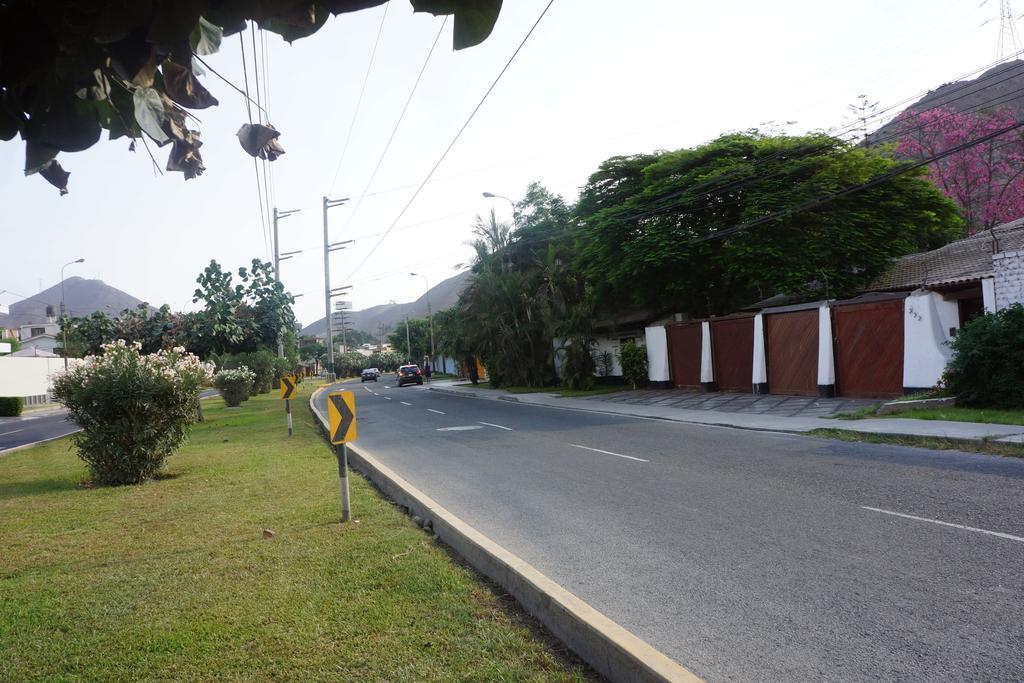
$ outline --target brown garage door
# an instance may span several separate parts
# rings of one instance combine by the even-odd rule
[[[774,394],[817,395],[818,323],[818,309],[764,315],[767,352],[767,370],[769,391]]]
[[[903,361],[903,327],[904,303],[903,298],[862,304],[835,306],[832,310],[837,390],[840,396],[859,398],[892,398],[902,395]]]
[[[752,391],[753,339],[753,316],[745,316],[736,318],[728,318],[711,321],[711,332],[715,379],[720,390],[729,391]]]
[[[671,381],[675,386],[688,387],[696,387],[700,385],[701,343],[701,323],[697,322],[687,323],[667,326],[668,333]]]

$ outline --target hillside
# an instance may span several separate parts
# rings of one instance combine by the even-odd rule
[[[947,107],[958,112],[983,110],[993,108],[1010,108],[1019,118],[1024,112],[1024,60],[1012,60],[994,67],[985,72],[975,79],[947,83],[929,92],[919,100],[907,107],[904,111],[919,112],[938,107]],[[898,135],[897,116],[866,137],[866,144],[873,145],[895,142]]]
[[[68,315],[79,317],[91,314],[96,311],[102,311],[114,316],[127,308],[134,308],[143,302],[135,297],[108,285],[101,280],[85,279],[77,276],[65,279],[64,284],[65,302]],[[0,327],[13,328],[23,325],[46,321],[46,307],[51,305],[58,314],[61,298],[61,285],[57,284],[33,296],[9,305],[9,315],[0,315]]]
[[[401,304],[388,304],[371,307],[363,310],[350,312],[353,329],[375,334],[379,324],[383,324],[387,333],[406,315],[412,318],[426,318],[428,299],[434,312],[455,305],[459,295],[468,282],[470,271],[464,271],[437,284],[422,296],[412,302]],[[301,334],[305,336],[321,336],[326,333],[325,319],[322,318],[302,329]]]

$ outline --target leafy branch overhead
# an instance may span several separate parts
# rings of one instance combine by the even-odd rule
[[[26,144],[25,175],[37,173],[66,194],[68,175],[57,159],[58,153],[84,151],[99,142],[105,129],[110,140],[125,138],[150,140],[160,147],[171,145],[166,169],[183,173],[186,180],[203,174],[200,132],[189,127],[196,119],[187,112],[217,105],[219,100],[199,81],[202,57],[218,52],[224,37],[243,31],[249,20],[291,42],[317,32],[329,17],[385,4],[388,0],[210,0],[9,0],[0,3],[0,140],[11,140],[19,134]],[[454,48],[460,49],[481,43],[491,33],[503,0],[410,0],[414,11],[454,16]],[[246,123],[238,132],[240,144],[250,155],[272,161],[284,153],[277,130],[268,125]]]

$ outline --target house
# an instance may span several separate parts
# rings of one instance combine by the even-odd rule
[[[952,355],[949,341],[970,318],[1024,301],[1024,218],[946,245],[938,249],[899,258],[860,295],[849,299],[802,302],[786,297],[774,297],[733,315],[647,326],[645,330],[650,382],[655,385],[699,388],[706,391],[722,390],[862,398],[888,398],[932,388],[940,379]]]
[[[19,326],[18,336],[19,342],[22,349],[38,348],[47,351],[52,352],[61,347],[59,339],[60,333],[60,325],[51,317],[44,323],[33,323]]]

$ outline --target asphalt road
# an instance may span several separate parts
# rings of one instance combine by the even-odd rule
[[[358,444],[456,514],[645,640],[708,680],[1022,680],[1024,672],[1024,460],[875,445],[632,418],[454,396],[415,387],[396,388],[387,377],[379,383],[345,385],[357,392]]]
[[[66,412],[45,411],[38,415],[29,412],[18,418],[0,418],[0,456],[6,450],[20,446],[69,435],[79,430],[78,426],[67,419]],[[215,396],[219,393],[216,389],[207,389],[200,393],[203,398]]]
[[[19,418],[0,418],[0,455],[5,450],[19,446],[70,434],[78,430],[78,426],[67,421],[65,412],[54,414],[48,413],[44,415],[35,416],[30,413]]]

